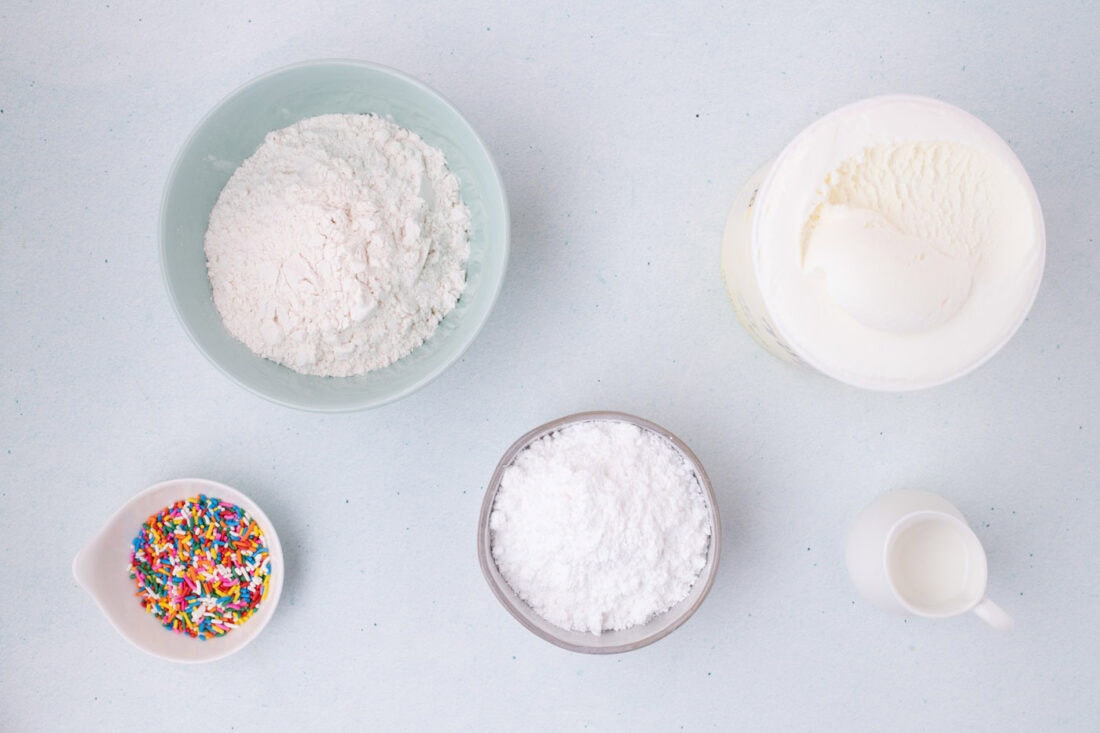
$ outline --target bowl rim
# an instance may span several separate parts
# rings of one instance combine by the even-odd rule
[[[372,62],[348,58],[331,57],[301,61],[275,68],[239,84],[207,110],[193,127],[175,154],[163,186],[158,210],[157,247],[161,279],[176,318],[194,346],[219,372],[250,393],[276,404],[304,411],[329,414],[354,412],[382,406],[406,397],[427,385],[461,359],[483,329],[499,298],[507,271],[510,254],[511,220],[504,181],[488,146],[472,124],[448,98],[429,85],[395,68]],[[168,273],[168,250],[166,226],[169,196],[172,191],[185,157],[195,139],[208,122],[226,103],[257,83],[304,67],[350,66],[383,73],[436,98],[465,125],[485,157],[491,177],[499,196],[500,213],[504,235],[499,243],[502,275],[487,289],[488,305],[485,316],[472,330],[453,356],[401,389],[380,397],[354,399],[335,405],[321,405],[269,393],[241,379],[227,368],[202,345],[184,316]],[[345,379],[345,377],[316,377],[320,379]]]
[[[149,486],[124,501],[104,522],[93,538],[80,549],[72,561],[72,574],[78,585],[90,595],[105,618],[123,638],[142,651],[155,657],[182,664],[201,664],[216,661],[234,654],[252,643],[264,630],[274,616],[282,594],[285,576],[285,561],[281,543],[274,524],[258,504],[238,489],[211,479],[193,477],[168,479]],[[131,507],[145,499],[155,497],[167,507],[178,501],[199,494],[208,495],[238,506],[250,514],[263,531],[271,565],[271,582],[259,611],[246,622],[247,633],[231,634],[243,630],[239,628],[225,637],[227,643],[220,645],[204,644],[195,648],[211,650],[200,658],[178,656],[150,647],[134,634],[129,626],[116,619],[102,599],[98,583],[88,577],[87,566],[99,546],[105,542],[117,531],[114,525]]]
[[[496,598],[520,624],[542,639],[569,651],[591,654],[613,654],[635,650],[652,644],[667,636],[684,624],[696,611],[707,597],[716,579],[721,555],[721,523],[717,499],[711,482],[699,458],[680,438],[662,426],[631,414],[615,411],[597,410],[574,413],[545,423],[529,431],[516,440],[502,455],[485,490],[478,522],[477,552],[482,573]],[[624,422],[665,437],[680,451],[691,466],[703,490],[712,524],[706,564],[692,588],[701,583],[699,596],[669,624],[639,640],[615,645],[597,646],[573,643],[555,635],[534,624],[516,604],[522,605],[530,613],[534,613],[506,582],[492,558],[489,520],[503,473],[513,462],[518,454],[537,439],[569,425],[597,421]],[[659,618],[670,611],[666,611],[653,618]]]

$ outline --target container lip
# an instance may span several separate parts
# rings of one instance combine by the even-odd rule
[[[612,654],[630,651],[647,646],[671,634],[692,616],[707,597],[716,579],[721,553],[721,524],[717,500],[712,484],[697,456],[683,441],[666,429],[648,420],[623,412],[599,410],[575,413],[552,420],[529,431],[513,442],[500,459],[485,490],[478,522],[477,553],[482,574],[496,598],[519,623],[540,638],[569,651],[590,654]],[[703,490],[712,525],[706,565],[695,582],[700,587],[699,596],[668,625],[639,640],[622,644],[601,646],[577,644],[555,635],[535,624],[516,604],[521,604],[533,614],[501,575],[492,558],[489,521],[503,474],[519,453],[539,438],[573,424],[599,421],[630,423],[666,438],[680,451],[691,466]]]
[[[937,387],[965,376],[982,366],[1003,349],[1023,325],[1036,301],[1046,265],[1046,233],[1041,204],[1031,179],[1019,158],[1005,140],[993,129],[976,115],[941,99],[910,93],[889,93],[863,98],[841,106],[817,118],[791,139],[774,159],[756,194],[758,201],[765,200],[777,174],[798,143],[837,116],[850,113],[863,107],[888,103],[915,103],[950,111],[967,119],[984,130],[1001,152],[1000,159],[1013,168],[1032,206],[1035,217],[1036,261],[1034,278],[1017,317],[1001,339],[996,342],[979,358],[944,375],[926,379],[899,379],[863,374],[854,371],[830,368],[815,355],[806,351],[770,306],[765,289],[760,287],[763,308],[778,336],[808,365],[827,376],[854,387],[885,392],[907,392]],[[750,235],[751,259],[754,277],[758,284],[762,283],[758,253],[760,217],[758,213],[752,216]]]
[[[463,356],[482,331],[500,296],[510,257],[511,217],[502,176],[492,154],[477,130],[449,99],[431,86],[393,67],[356,59],[334,57],[305,60],[278,67],[246,80],[218,99],[193,127],[176,153],[163,185],[158,212],[158,255],[161,278],[174,314],[193,345],[215,368],[231,381],[254,395],[279,405],[308,412],[332,414],[355,412],[382,406],[402,399],[431,383]],[[205,348],[184,316],[179,304],[179,296],[172,284],[168,270],[168,202],[187,152],[199,133],[222,107],[250,87],[274,77],[299,69],[322,66],[350,66],[384,73],[439,99],[466,127],[485,157],[493,182],[492,205],[499,208],[502,226],[502,237],[492,247],[499,248],[501,276],[495,279],[486,295],[486,314],[474,328],[452,357],[401,389],[381,396],[347,400],[336,404],[321,404],[272,393],[242,379],[226,367]],[[348,379],[344,377],[317,377],[317,379]]]

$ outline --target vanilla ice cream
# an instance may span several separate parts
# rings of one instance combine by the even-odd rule
[[[1030,308],[1041,275],[1045,246],[1041,214],[1030,180],[1009,148],[995,133],[971,115],[936,100],[907,96],[888,96],[865,100],[827,115],[798,136],[773,163],[753,176],[731,211],[723,241],[723,269],[738,315],[760,342],[780,356],[807,363],[843,381],[869,388],[899,390],[930,386],[957,377],[980,364],[1008,340]]]

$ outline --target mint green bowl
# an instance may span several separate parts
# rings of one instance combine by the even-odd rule
[[[486,321],[502,285],[509,250],[509,215],[501,178],[483,142],[461,114],[436,92],[406,75],[384,67],[359,61],[321,60],[278,69],[249,82],[221,101],[198,125],[180,152],[169,175],[162,206],[160,229],[160,256],[164,279],[174,308],[191,339],[213,364],[235,382],[258,395],[289,407],[326,412],[352,411],[378,406],[406,396],[438,376],[465,351]],[[237,167],[257,149],[268,132],[285,127],[304,118],[329,113],[376,113],[419,134],[426,142],[441,149],[460,182],[462,196],[472,215],[467,285],[457,305],[424,344],[394,364],[361,376],[337,378],[303,375],[255,354],[226,331],[213,301],[203,248],[210,213],[221,191]]]

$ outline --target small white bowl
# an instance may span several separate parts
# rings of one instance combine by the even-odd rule
[[[73,573],[76,580],[93,598],[101,610],[122,636],[144,651],[161,658],[184,663],[196,663],[214,661],[240,650],[260,633],[273,615],[281,594],[284,572],[282,549],[273,525],[261,509],[244,494],[228,486],[205,479],[174,479],[157,484],[136,495],[117,511],[94,538],[78,553],[73,562]],[[223,636],[202,640],[171,631],[142,607],[134,580],[129,577],[129,563],[133,540],[149,517],[176,502],[202,493],[238,506],[247,512],[262,530],[269,553],[271,573],[267,594],[254,614],[241,625]]]
[[[716,577],[721,550],[721,526],[716,497],[710,481],[699,460],[686,444],[667,430],[647,420],[619,412],[599,411],[578,413],[557,419],[534,429],[521,437],[504,453],[487,487],[481,510],[478,531],[478,557],[483,574],[497,599],[523,626],[544,640],[571,651],[594,654],[607,654],[631,651],[651,644],[666,636],[682,625],[699,607],[707,595]],[[695,473],[703,490],[712,528],[706,561],[696,581],[685,598],[668,610],[655,616],[646,623],[620,630],[606,631],[599,635],[562,628],[544,619],[522,600],[500,573],[492,556],[489,521],[503,474],[522,450],[541,437],[570,425],[590,421],[624,422],[664,437],[678,449]]]

